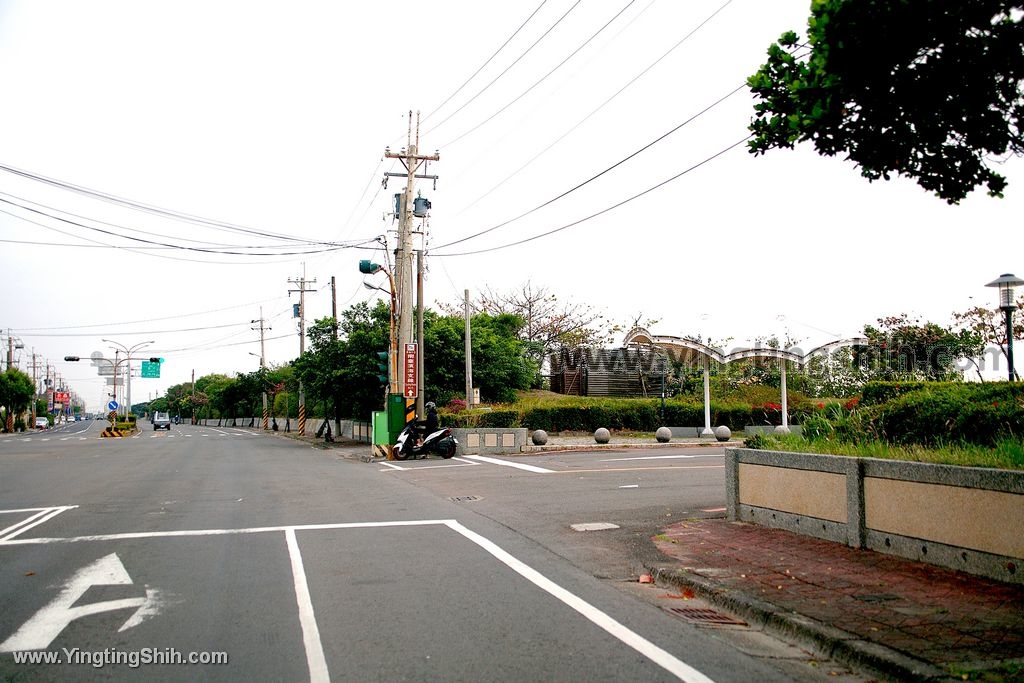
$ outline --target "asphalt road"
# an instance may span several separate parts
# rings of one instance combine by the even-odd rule
[[[99,439],[102,423],[94,420],[33,434],[0,437],[0,678],[15,680],[426,680],[751,681],[836,679],[799,649],[755,632],[705,628],[677,618],[664,610],[664,590],[637,587],[636,569],[659,525],[692,516],[720,515],[724,502],[720,453],[704,451],[632,451],[368,464],[283,437],[245,429],[175,426],[169,432],[144,430],[135,438]],[[25,653],[56,658],[60,663],[20,664]],[[598,531],[574,531],[579,523],[616,526]],[[191,657],[206,661],[226,656],[228,663],[187,663]]]

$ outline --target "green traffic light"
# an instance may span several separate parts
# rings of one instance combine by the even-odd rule
[[[360,260],[359,265],[359,269],[361,273],[368,274],[372,274],[377,272],[383,269],[379,264],[374,263],[369,260]]]

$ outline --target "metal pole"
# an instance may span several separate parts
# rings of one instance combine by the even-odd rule
[[[1013,355],[1013,324],[1012,319],[1013,309],[1009,306],[1004,308],[1005,312],[1007,343],[1008,379],[1011,382],[1015,381],[1015,371]]]
[[[710,402],[710,383],[709,379],[710,371],[710,358],[704,355],[703,381],[704,399],[705,427],[701,434],[702,437],[709,437],[714,435],[711,425]]]
[[[667,360],[664,356],[662,359],[661,386],[661,413],[660,417],[662,425],[664,427],[665,417],[665,400],[666,388],[665,384],[666,380],[666,370]]]
[[[780,359],[781,392],[782,408],[782,427],[781,431],[784,433],[789,433],[788,418],[788,397],[787,384],[786,363],[786,359]]]
[[[471,332],[469,291],[467,288],[464,292],[464,301],[465,331],[464,335],[465,345],[465,383],[466,403],[467,409],[473,406],[472,380],[472,353]]]

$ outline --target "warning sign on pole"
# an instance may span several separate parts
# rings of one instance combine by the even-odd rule
[[[403,374],[404,394],[404,398],[416,398],[418,395],[418,378],[417,347],[417,343],[406,343],[404,347],[403,360],[404,358],[404,370]]]

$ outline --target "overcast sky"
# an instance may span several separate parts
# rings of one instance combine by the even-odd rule
[[[1002,167],[1011,184],[1001,201],[978,193],[954,208],[906,180],[869,184],[849,162],[819,157],[809,148],[752,157],[741,145],[753,111],[749,92],[732,93],[763,62],[767,46],[785,30],[805,31],[808,0],[525,0],[521,2],[203,2],[0,1],[0,165],[27,175],[0,169],[0,328],[6,348],[8,329],[26,347],[16,354],[24,370],[34,348],[96,411],[104,399],[103,384],[88,363],[65,363],[64,355],[112,354],[108,338],[127,347],[153,340],[140,354],[165,357],[162,379],[133,382],[135,402],[204,374],[255,370],[260,349],[252,319],[267,319],[267,362],[285,364],[300,350],[289,280],[315,279],[305,307],[311,320],[331,313],[330,277],[336,277],[338,310],[379,295],[363,286],[357,261],[384,258],[372,240],[384,235],[393,248],[396,224],[387,216],[399,179],[382,188],[383,173],[402,170],[382,154],[405,146],[410,110],[421,112],[421,151],[441,153],[428,172],[441,178],[417,186],[433,205],[427,231],[429,301],[455,303],[465,289],[507,291],[529,282],[620,322],[655,318],[654,334],[704,335],[740,346],[756,336],[788,335],[806,348],[861,332],[865,323],[904,312],[948,325],[952,312],[997,300],[985,284],[1004,272],[1022,273],[1024,172],[1015,158]],[[690,123],[577,191],[546,204],[693,118]],[[529,212],[526,216],[469,240],[445,246]],[[509,244],[565,228],[515,247]]]

